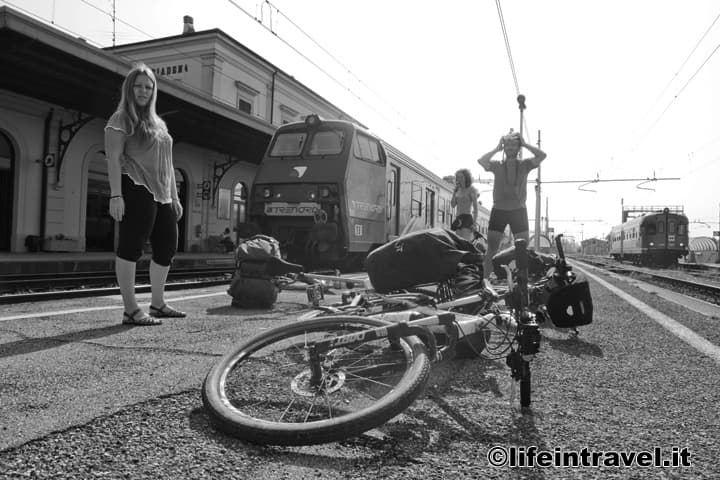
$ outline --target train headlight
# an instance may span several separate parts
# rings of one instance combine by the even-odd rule
[[[654,245],[654,242],[649,242],[649,246],[652,247],[654,247],[655,243]]]
[[[679,245],[680,247],[684,247],[684,243],[681,242]]]
[[[320,195],[322,198],[326,198],[329,197],[330,193],[330,191],[328,187],[321,187],[319,193],[320,191]]]
[[[316,114],[311,114],[305,117],[305,125],[309,128],[313,128],[317,127],[321,124],[321,120],[319,116]]]
[[[269,188],[264,188],[263,191],[263,197],[266,198],[266,199],[271,197],[272,195],[272,190]]]
[[[315,200],[317,196],[316,192],[310,191],[307,195],[308,200]]]

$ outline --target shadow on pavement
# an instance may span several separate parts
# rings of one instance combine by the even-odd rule
[[[4,358],[31,353],[58,347],[69,343],[73,343],[96,339],[109,336],[135,328],[135,326],[119,324],[107,327],[83,330],[48,337],[30,338],[4,344],[1,345],[0,354],[0,358]]]

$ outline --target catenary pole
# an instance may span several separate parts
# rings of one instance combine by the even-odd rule
[[[535,207],[534,246],[536,252],[540,252],[541,214],[541,165],[538,165],[537,170],[537,176],[535,189],[536,195]],[[541,133],[538,129],[537,148],[541,149]]]

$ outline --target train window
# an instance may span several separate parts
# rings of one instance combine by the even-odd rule
[[[382,163],[382,157],[380,153],[380,147],[377,141],[363,134],[359,133],[355,135],[354,148],[354,155],[356,158],[370,161],[378,163]]]
[[[683,235],[687,232],[685,232],[686,225],[682,223],[681,223],[679,224],[678,225],[677,232],[679,235]]]
[[[309,149],[309,155],[332,155],[341,153],[344,145],[344,139],[345,133],[341,130],[323,130],[315,133],[312,138]]]
[[[657,225],[658,229],[658,233],[664,233],[665,229],[665,225],[663,222],[659,222]]]
[[[655,224],[649,224],[646,226],[647,234],[650,235],[654,235],[657,233]]]
[[[418,216],[418,217],[422,215],[422,189],[421,185],[417,182],[413,181],[411,185],[411,216]]]
[[[668,224],[668,233],[674,234],[675,232],[675,222],[671,221],[669,221]]]
[[[283,133],[276,136],[275,141],[269,154],[271,156],[279,157],[286,156],[299,156],[307,138],[307,134],[302,132],[289,132],[287,133]]]

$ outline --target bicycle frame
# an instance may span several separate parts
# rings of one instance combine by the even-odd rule
[[[507,291],[499,295],[485,280],[481,292],[464,297],[441,302],[434,302],[425,295],[412,293],[381,295],[373,292],[379,299],[372,302],[367,299],[371,291],[362,281],[345,279],[328,275],[303,274],[303,281],[315,282],[308,287],[308,299],[316,308],[320,308],[319,301],[322,297],[321,285],[330,283],[337,285],[344,282],[348,286],[362,285],[360,292],[353,290],[354,297],[344,298],[343,307],[325,307],[325,312],[341,314],[357,313],[387,320],[390,325],[351,333],[309,345],[308,358],[313,375],[312,383],[320,389],[322,382],[322,356],[337,346],[353,347],[364,342],[387,337],[392,342],[401,337],[414,335],[423,339],[432,361],[437,361],[453,357],[458,342],[466,336],[476,333],[493,322],[504,327],[509,334],[510,342],[506,363],[511,370],[511,378],[520,383],[521,396],[520,401],[522,407],[528,407],[530,403],[531,380],[530,363],[540,350],[541,337],[538,324],[545,319],[545,315],[531,310],[530,291],[539,287],[530,285],[528,279],[528,261],[526,240],[520,239],[515,242],[515,276],[506,265],[508,284]],[[417,303],[418,298],[427,302],[423,305],[406,305],[402,311],[382,311],[385,307],[404,302]],[[564,276],[568,270],[560,245],[557,266]],[[452,310],[472,306],[481,315],[469,315]],[[449,341],[438,349],[437,334],[443,334]],[[373,312],[367,306],[380,308],[381,312]],[[506,301],[503,308],[498,302],[502,300]],[[533,306],[542,312],[542,305]]]

